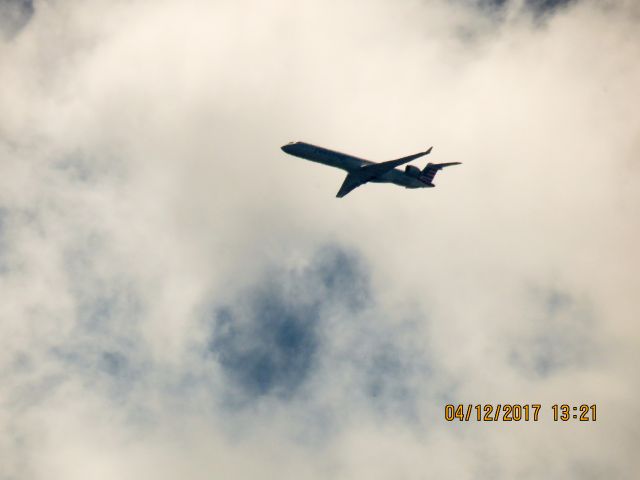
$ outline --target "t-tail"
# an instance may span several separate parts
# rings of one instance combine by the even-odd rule
[[[422,171],[421,174],[420,179],[424,182],[429,186],[436,186],[433,184],[433,180],[438,171],[443,168],[455,165],[460,165],[462,162],[449,162],[447,163],[428,163]]]

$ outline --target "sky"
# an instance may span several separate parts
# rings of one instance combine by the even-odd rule
[[[401,0],[147,1],[1,0],[0,15],[0,480],[281,478],[312,479],[635,479],[640,471],[640,384],[639,269],[640,197],[640,4],[634,0]],[[342,199],[335,198],[345,173],[284,154],[278,147],[290,141],[306,141],[379,162],[433,148],[429,162],[461,161],[464,165],[438,173],[435,189],[409,190],[385,184],[367,184]],[[539,422],[446,422],[445,404],[542,404]],[[597,404],[596,422],[553,422],[552,404]]]

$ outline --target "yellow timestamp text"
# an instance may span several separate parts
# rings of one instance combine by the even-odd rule
[[[461,421],[494,422],[537,422],[541,419],[542,404],[446,404],[444,411],[445,421],[451,422],[456,420]],[[552,417],[554,421],[566,422],[572,420],[584,422],[597,420],[596,405],[580,404],[582,405],[554,404],[551,408]]]
[[[584,422],[589,421],[596,421],[597,417],[597,409],[595,404],[590,405],[584,404],[574,406],[567,404],[554,404],[552,407],[554,421],[561,421],[566,422],[572,420],[576,420]]]

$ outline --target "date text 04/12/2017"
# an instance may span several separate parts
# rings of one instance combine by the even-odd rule
[[[539,421],[542,408],[541,404],[446,404],[444,414],[446,421],[467,421],[492,422],[531,421],[535,422]],[[573,406],[568,404],[553,404],[551,410],[553,420],[565,422],[572,420],[583,422],[597,421],[596,404],[582,404]]]

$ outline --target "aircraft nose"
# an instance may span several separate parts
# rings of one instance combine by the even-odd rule
[[[293,147],[295,144],[295,142],[289,142],[289,143],[281,147],[281,151],[282,150],[286,153],[288,153],[292,151]]]

